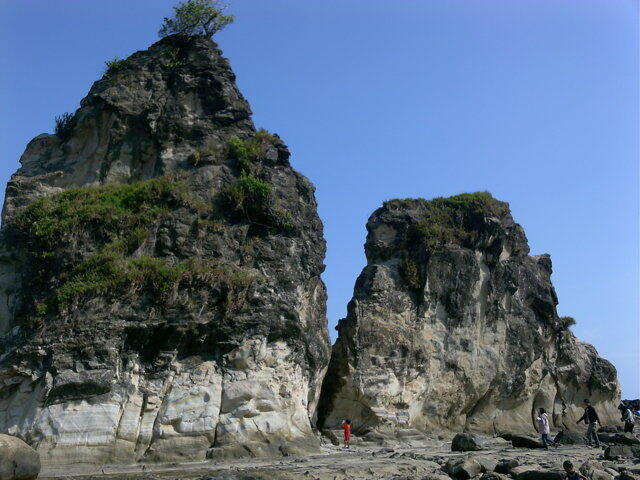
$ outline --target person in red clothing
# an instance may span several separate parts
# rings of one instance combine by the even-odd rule
[[[344,447],[342,448],[348,449],[350,448],[351,426],[351,422],[349,419],[345,419],[342,424],[342,428],[344,429]]]

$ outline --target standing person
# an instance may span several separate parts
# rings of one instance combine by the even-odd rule
[[[342,428],[344,429],[344,447],[342,448],[348,449],[350,448],[351,426],[351,422],[349,419],[345,419],[342,424]]]
[[[621,419],[624,423],[624,433],[633,433],[634,425],[634,416],[630,408],[623,404],[620,404],[618,408],[621,413]]]
[[[588,425],[587,430],[587,442],[588,446],[592,446],[592,438],[595,442],[596,449],[600,447],[599,439],[597,433],[597,427],[599,422],[599,418],[597,413],[595,409],[591,405],[589,399],[584,399],[585,409],[583,416],[575,423],[579,423],[582,421]]]
[[[566,473],[565,480],[588,480],[588,478],[575,470],[573,465],[571,461],[567,460],[563,462],[563,467]]]
[[[538,423],[538,430],[541,436],[544,447],[548,450],[548,445],[556,446],[554,447],[558,448],[558,444],[550,441],[548,436],[550,433],[550,428],[548,416],[544,408],[539,408],[539,416],[536,418]]]

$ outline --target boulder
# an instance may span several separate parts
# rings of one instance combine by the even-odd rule
[[[497,463],[494,469],[495,472],[503,474],[511,474],[512,470],[520,465],[519,461],[515,459],[500,459]]]
[[[524,470],[519,472],[514,475],[514,480],[564,480],[566,473],[562,470],[546,470],[539,468],[541,467],[535,468],[535,465],[533,468]],[[521,466],[516,468],[522,468]]]
[[[482,468],[479,462],[472,458],[451,458],[446,463],[442,469],[452,478],[464,480],[472,478],[481,473]]]
[[[640,448],[636,446],[624,445],[613,445],[607,447],[604,452],[605,459],[610,460],[617,460],[621,458],[629,458],[640,457]]]
[[[481,465],[483,473],[488,472],[494,472],[497,465],[497,460],[494,459],[490,457],[483,456],[481,457],[476,457],[476,461]]]
[[[0,434],[0,480],[30,480],[38,478],[41,466],[39,455],[35,450],[19,438],[7,435]]]
[[[512,446],[516,448],[527,448],[531,449],[544,448],[544,446],[539,438],[534,437],[526,435],[512,435]]]
[[[480,480],[507,480],[510,478],[506,475],[495,472],[485,472],[480,478]]]
[[[340,445],[340,442],[337,435],[331,430],[323,429],[325,430],[321,430],[321,435],[329,440],[332,444],[332,445],[336,446]]]
[[[615,478],[615,480],[638,480],[638,476],[633,474],[630,471],[626,470],[622,470]]]
[[[640,440],[632,433],[616,433],[611,436],[609,442],[619,445],[640,445]]]
[[[481,440],[477,435],[470,433],[459,433],[453,438],[451,448],[452,451],[478,451],[483,449],[483,444]]]
[[[606,467],[601,463],[594,460],[588,460],[581,465],[579,469],[580,473],[581,473],[592,480],[612,480],[614,476],[610,473],[606,471]]]
[[[447,475],[436,473],[428,473],[428,474],[424,476],[421,480],[450,480],[450,478],[452,478]]]
[[[554,438],[553,442],[565,445],[580,445],[585,444],[585,439],[583,433],[573,430],[565,430],[560,431]]]

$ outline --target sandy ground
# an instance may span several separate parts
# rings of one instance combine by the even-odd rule
[[[512,458],[517,459],[521,465],[538,465],[540,470],[559,470],[564,460],[572,460],[578,469],[586,459],[604,461],[603,450],[581,446],[561,446],[557,449],[543,450],[515,449],[501,439],[487,439],[486,450],[470,453],[455,453],[450,451],[450,442],[434,440],[430,445],[418,447],[380,447],[354,446],[350,451],[331,445],[323,445],[321,454],[303,457],[253,458],[220,462],[212,461],[181,464],[87,467],[81,466],[58,468],[44,468],[39,478],[71,478],[79,480],[111,479],[115,480],[180,479],[242,480],[367,480],[371,479],[424,480],[444,480],[448,478],[440,468],[450,457],[471,457],[496,461],[501,459]],[[634,474],[640,474],[640,460],[626,460],[608,463],[609,466],[626,467]]]

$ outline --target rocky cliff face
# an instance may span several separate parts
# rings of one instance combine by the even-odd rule
[[[7,189],[0,243],[0,432],[19,436],[37,448],[45,464],[193,460],[231,456],[308,452],[318,448],[308,420],[314,417],[322,377],[330,356],[325,314],[326,293],[321,278],[325,246],[311,183],[289,166],[289,150],[279,138],[254,128],[249,107],[236,87],[232,70],[213,42],[206,38],[171,36],[111,67],[82,101],[80,109],[53,135],[39,135],[29,144]]]
[[[325,380],[319,411],[320,426],[332,427],[345,418],[351,418],[356,432],[385,431],[407,428],[424,430],[533,431],[533,411],[545,406],[557,428],[576,428],[575,421],[582,415],[582,399],[589,397],[605,422],[617,422],[618,385],[614,366],[598,356],[593,346],[578,341],[556,313],[557,298],[550,280],[551,262],[549,255],[530,256],[524,231],[512,218],[507,204],[495,200],[486,192],[432,200],[392,200],[373,213],[367,224],[368,235],[365,247],[368,262],[357,281],[347,317],[337,327],[339,335]]]

